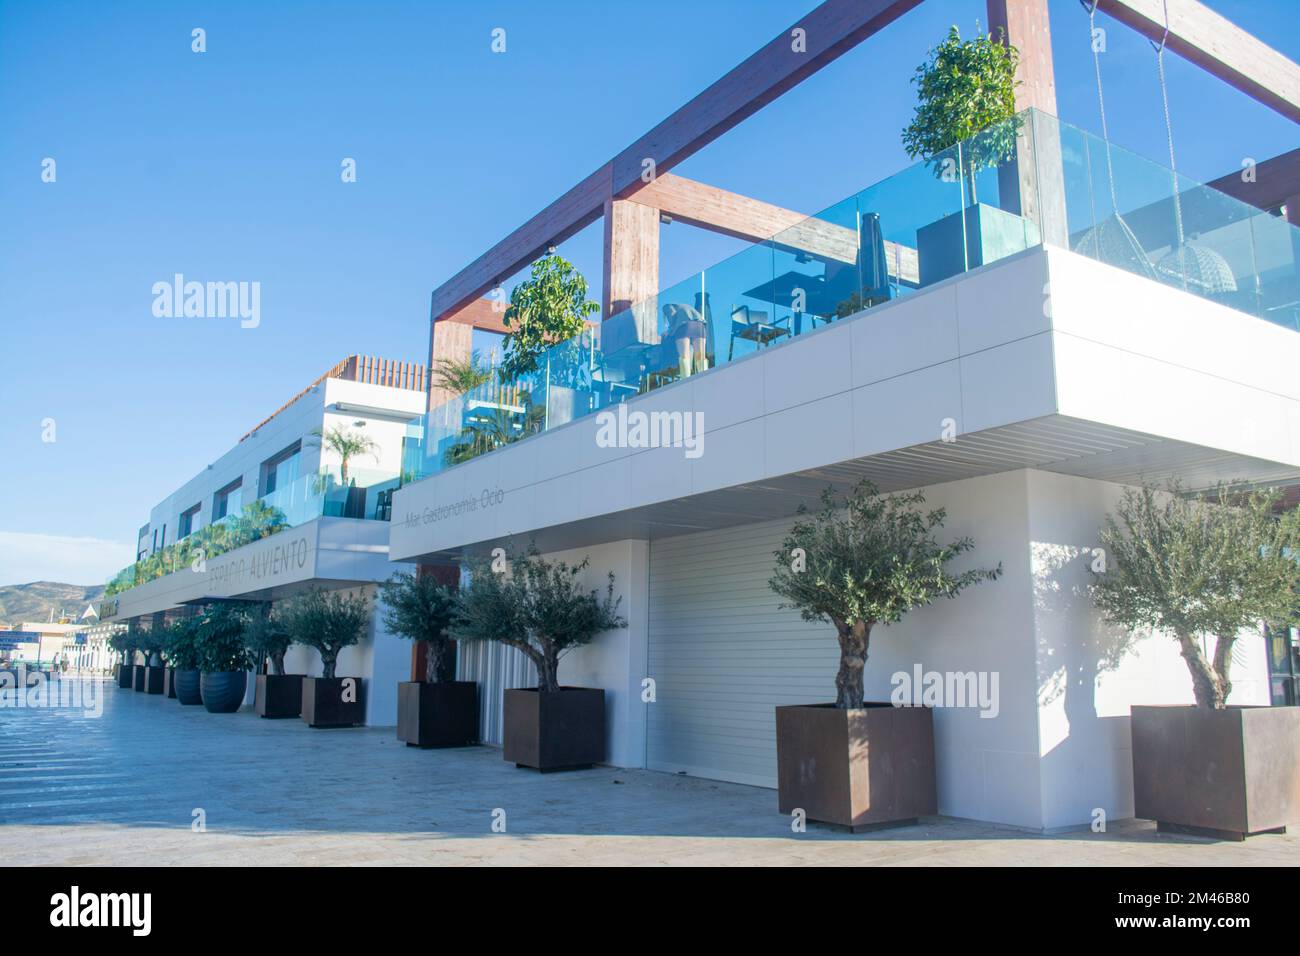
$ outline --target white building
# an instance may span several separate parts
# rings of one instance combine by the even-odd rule
[[[431,410],[425,425],[424,477],[395,495],[391,558],[438,565],[509,544],[590,563],[591,588],[613,571],[628,624],[562,659],[560,683],[605,689],[608,762],[774,788],[776,780],[775,706],[833,700],[838,648],[832,626],[806,623],[767,587],[778,551],[798,505],[868,477],[884,491],[921,489],[949,514],[944,537],[972,536],[977,546],[959,567],[1002,565],[1002,577],[874,631],[866,674],[868,700],[889,701],[894,675],[928,671],[997,675],[996,708],[938,708],[934,717],[939,813],[1042,830],[1088,824],[1099,807],[1112,819],[1133,816],[1128,710],[1132,704],[1192,703],[1191,681],[1173,640],[1156,634],[1124,653],[1088,598],[1100,527],[1127,485],[1175,480],[1194,490],[1228,479],[1280,485],[1300,482],[1300,349],[1296,229],[1280,217],[1197,186],[1142,199],[1136,182],[1170,183],[1169,171],[1126,153],[1116,163],[1117,191],[1095,179],[1106,144],[1045,114],[1029,111],[1015,161],[979,174],[977,204],[963,184],[918,165],[656,295],[609,293],[610,285],[636,286],[619,242],[637,245],[637,263],[656,253],[661,213],[736,233],[762,203],[670,176],[649,185],[644,220],[616,179],[606,204],[606,300],[623,302],[595,332],[551,352],[499,447],[455,464],[463,435],[506,407],[476,392]],[[536,681],[527,660],[508,647],[469,646],[460,650],[460,678],[479,681],[485,741],[501,742],[501,690]],[[1266,642],[1244,640],[1233,673],[1233,703],[1270,703]],[[434,294],[434,333],[489,273],[509,274],[515,259],[473,265]],[[1195,219],[1196,241],[1188,243],[1174,228]],[[565,216],[569,197],[539,216]],[[518,251],[508,237],[487,257]],[[1112,209],[1113,193],[1134,205]]]
[[[372,601],[372,624],[366,639],[339,656],[338,675],[362,677],[366,682],[367,724],[393,725],[396,719],[396,682],[409,678],[410,648],[381,627],[376,584],[397,570],[387,559],[388,520],[392,494],[401,483],[403,446],[408,426],[426,407],[425,367],[353,355],[321,376],[152,509],[150,521],[139,530],[139,562],[124,571],[101,609],[102,620],[115,623],[138,622],[148,627],[170,615],[185,614],[208,599],[232,598],[273,602],[314,586],[367,594]],[[285,528],[230,550],[207,552],[205,529],[215,522],[228,524],[251,507],[277,516]],[[372,440],[374,449],[347,462],[346,477],[340,456],[321,438],[336,429]],[[288,672],[320,675],[320,662],[315,650],[295,646],[285,658]]]

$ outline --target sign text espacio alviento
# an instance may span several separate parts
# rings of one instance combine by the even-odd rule
[[[282,533],[266,540],[269,546],[251,554],[213,559],[208,564],[205,581],[209,588],[231,595],[271,584],[278,578],[306,568],[310,552],[307,536]]]

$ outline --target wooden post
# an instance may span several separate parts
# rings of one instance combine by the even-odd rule
[[[1035,222],[1044,241],[1068,248],[1068,233],[1059,130],[1054,123],[1057,112],[1049,17],[1047,0],[987,0],[990,35],[997,36],[1001,30],[1004,42],[1016,47],[1019,52],[1015,109],[1019,112],[1033,107],[1053,119],[1040,123],[1027,123],[1018,136],[1015,159],[999,167],[999,188],[1002,208]]]
[[[602,298],[602,317],[606,319],[629,308],[634,304],[657,294],[659,275],[659,236],[660,210],[641,203],[611,198],[604,203],[604,268]]]

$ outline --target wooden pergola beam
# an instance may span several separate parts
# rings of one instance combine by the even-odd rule
[[[1196,0],[1098,0],[1097,10],[1105,13],[1158,44],[1166,34],[1166,1],[1168,14],[1168,49],[1293,121],[1300,122],[1300,67],[1296,63]]]
[[[823,259],[849,263],[857,262],[859,239],[857,230],[667,172],[631,196],[629,201],[652,207],[679,222],[750,242],[773,242],[780,248],[806,253]],[[920,281],[916,249],[885,241],[886,257],[891,275],[913,285]]]
[[[1262,210],[1273,211],[1293,197],[1300,194],[1300,147],[1290,152],[1256,163],[1251,180],[1243,179],[1243,170],[1231,173],[1209,182],[1208,186]]]
[[[602,215],[607,198],[625,199],[645,185],[646,159],[652,161],[654,175],[661,175],[919,4],[923,0],[826,0],[597,170],[452,277],[432,294],[433,315],[437,317],[484,293],[534,259],[550,245],[563,242]],[[803,30],[800,43],[795,42],[795,30]]]

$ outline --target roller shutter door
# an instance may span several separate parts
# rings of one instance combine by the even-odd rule
[[[777,610],[781,599],[766,586],[774,564],[773,552],[779,547],[790,522],[776,521],[659,540],[651,543],[649,586],[649,670],[656,683],[656,702],[648,708],[647,765],[652,769],[769,787],[776,787],[774,707],[781,704],[832,700],[838,652],[832,627],[804,622],[795,610]]]

